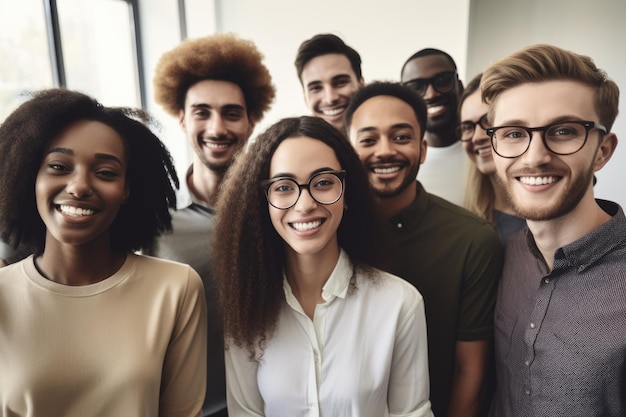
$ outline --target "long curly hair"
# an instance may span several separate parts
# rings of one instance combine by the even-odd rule
[[[207,79],[228,81],[240,86],[244,96],[249,119],[254,123],[258,122],[269,108],[275,96],[275,91],[269,71],[262,62],[263,56],[252,41],[241,39],[232,34],[217,34],[211,36],[185,40],[173,49],[163,54],[157,64],[153,80],[155,101],[163,106],[167,113],[176,116],[184,107],[187,90],[197,82]]]
[[[145,112],[138,109],[105,107],[94,99],[82,93],[60,88],[41,90],[11,113],[0,127],[0,185],[3,196],[0,200],[0,228],[3,240],[15,247],[19,246],[36,254],[42,253],[45,242],[46,228],[37,210],[35,191],[35,181],[46,149],[53,138],[69,125],[80,120],[98,121],[114,129],[123,140],[128,156],[127,180],[131,190],[127,202],[122,205],[111,227],[111,244],[113,249],[126,252],[149,248],[157,234],[171,229],[171,217],[169,209],[175,207],[176,199],[174,186],[178,188],[178,180],[171,156],[164,145],[145,123],[152,123],[152,118]]]
[[[365,171],[357,155],[345,135],[320,118],[303,116],[296,118],[285,118],[274,124],[258,137],[245,154],[240,155],[233,166],[228,171],[222,185],[222,195],[217,205],[217,215],[211,251],[225,334],[229,342],[248,349],[252,355],[262,349],[276,327],[280,311],[286,301],[283,288],[283,275],[285,244],[271,223],[268,205],[260,184],[262,180],[269,178],[271,158],[282,141],[288,138],[309,137],[319,140],[333,149],[342,168],[347,171],[344,202],[348,206],[337,232],[339,245],[348,255],[353,263],[364,270],[371,270],[370,266],[383,267],[384,258],[381,227]]]

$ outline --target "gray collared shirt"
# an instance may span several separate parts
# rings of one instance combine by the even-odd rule
[[[495,316],[495,351],[498,386],[491,413],[491,417],[542,416],[592,417],[597,416],[626,416],[626,218],[621,207],[613,202],[597,200],[598,204],[613,218],[590,233],[556,251],[553,268],[549,274],[528,228],[516,233],[508,241],[505,253],[505,264],[499,290]]]

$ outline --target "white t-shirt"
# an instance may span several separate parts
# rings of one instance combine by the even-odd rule
[[[434,194],[451,202],[462,207],[464,197],[466,182],[466,165],[469,159],[466,155],[461,141],[458,141],[447,147],[436,147],[428,146],[426,156],[425,162],[420,166],[417,178],[424,187],[427,192]]]
[[[346,417],[431,416],[429,394],[426,329],[423,298],[411,284],[393,275],[376,270],[374,280],[359,274],[356,278],[356,290],[351,293],[350,284],[353,268],[348,256],[342,251],[339,261],[323,289],[325,303],[317,305],[313,321],[305,314],[285,278],[284,286],[287,303],[283,306],[276,332],[268,342],[260,360],[251,360],[248,351],[231,345],[226,351],[226,365],[229,414],[236,416],[258,416],[281,417],[318,416]]]

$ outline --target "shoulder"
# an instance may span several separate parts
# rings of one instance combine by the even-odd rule
[[[366,272],[372,274],[372,278],[368,280],[370,289],[375,298],[382,300],[388,298],[396,302],[411,305],[417,305],[423,302],[423,297],[416,287],[407,281],[393,274],[376,268],[372,268],[371,272]]]
[[[428,212],[429,220],[439,223],[447,224],[449,228],[454,230],[454,235],[464,235],[476,240],[499,241],[495,228],[486,220],[478,216],[464,208],[437,196],[430,194],[428,196]]]
[[[131,254],[129,261],[133,262],[137,274],[153,281],[163,281],[167,283],[172,283],[187,286],[202,288],[202,282],[199,275],[190,265],[175,261],[155,257],[147,255]]]

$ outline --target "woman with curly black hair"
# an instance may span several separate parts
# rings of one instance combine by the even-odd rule
[[[382,243],[367,178],[360,161],[347,139],[336,129],[320,118],[305,116],[280,120],[258,137],[246,154],[240,156],[228,173],[217,211],[216,227],[212,249],[226,340],[226,365],[229,412],[237,416],[294,416],[308,414],[312,407],[318,411],[314,415],[341,416],[376,416],[399,415],[430,416],[424,306],[421,295],[409,283],[378,269]]]
[[[177,178],[168,150],[143,122],[149,116],[138,110],[105,107],[85,94],[63,89],[42,90],[12,113],[0,127],[0,184],[4,196],[0,201],[0,227],[4,241],[31,250],[33,255],[0,271],[0,414],[63,416],[103,415],[120,416],[199,416],[205,384],[206,310],[200,278],[189,266],[134,254],[151,245],[156,235],[171,228],[170,207],[174,207]]]

